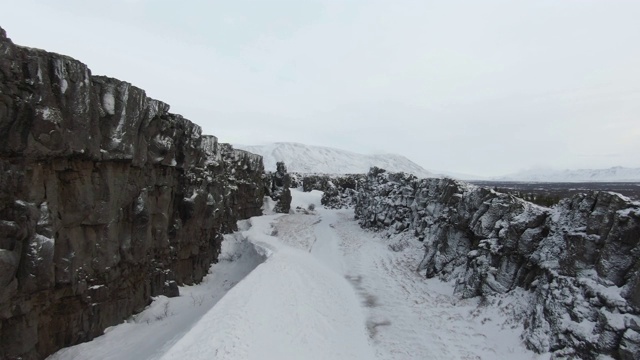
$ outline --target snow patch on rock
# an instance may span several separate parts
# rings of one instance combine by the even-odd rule
[[[105,112],[110,115],[115,115],[115,98],[113,92],[108,91],[103,95],[102,100],[102,106]]]

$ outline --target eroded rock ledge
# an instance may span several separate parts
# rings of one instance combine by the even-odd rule
[[[531,301],[528,313],[524,314],[525,330],[522,337],[529,348],[539,352],[553,352],[555,357],[594,359],[603,354],[622,359],[639,359],[640,353],[640,205],[614,193],[598,192],[577,195],[551,208],[540,207],[509,195],[448,179],[420,179],[404,174],[391,174],[373,167],[357,196],[356,217],[364,228],[384,229],[392,233],[409,232],[424,241],[425,255],[417,269],[428,276],[457,281],[455,292],[463,297],[489,296],[522,288],[529,290]]]
[[[40,359],[60,348],[89,340],[101,334],[106,327],[116,324],[147,305],[153,295],[178,295],[177,284],[199,282],[217,257],[223,233],[234,230],[238,219],[261,214],[264,192],[264,171],[261,157],[218,142],[214,136],[202,136],[200,127],[178,115],[169,113],[169,105],[147,97],[144,91],[128,83],[107,77],[93,76],[85,64],[65,56],[14,45],[0,28],[0,359]]]

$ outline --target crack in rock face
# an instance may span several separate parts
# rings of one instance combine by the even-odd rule
[[[409,232],[424,242],[425,254],[417,268],[428,277],[438,277],[446,281],[456,280],[455,294],[464,298],[507,293],[516,288],[529,289],[535,300],[524,317],[525,332],[521,335],[528,347],[538,352],[552,352],[555,356],[594,359],[603,354],[624,359],[637,359],[639,354],[640,292],[640,205],[616,193],[597,191],[576,195],[551,208],[541,207],[507,194],[449,179],[419,179],[414,176],[372,168],[357,194],[355,213],[361,227],[394,233]]]

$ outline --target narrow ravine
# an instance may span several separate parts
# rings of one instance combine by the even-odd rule
[[[461,300],[453,296],[453,284],[442,282],[436,279],[426,279],[415,270],[424,252],[422,244],[411,236],[388,239],[371,232],[363,231],[353,220],[353,211],[339,211],[334,228],[340,239],[348,276],[360,295],[367,319],[366,325],[374,348],[379,359],[535,359],[539,356],[524,348],[519,337],[523,326],[512,317],[524,302],[520,297],[505,298],[500,308],[484,307],[478,299]]]
[[[337,237],[326,231],[322,212],[308,215],[288,215],[279,217],[269,216],[251,219],[251,229],[243,233],[248,239],[265,252],[268,258],[231,291],[195,325],[193,329],[169,350],[162,359],[167,360],[190,359],[371,359],[375,357],[364,325],[365,319],[357,294],[342,273]]]
[[[459,300],[454,297],[452,284],[426,279],[415,271],[423,252],[422,243],[409,237],[388,239],[360,228],[354,220],[352,210],[329,210],[319,207],[320,193],[293,191],[293,208],[316,204],[316,210],[286,215],[267,215],[250,219],[239,233],[224,240],[226,252],[204,284],[180,289],[182,296],[174,299],[158,298],[150,308],[127,323],[115,327],[98,339],[57,353],[51,359],[61,360],[80,359],[262,359],[531,359],[542,358],[525,349],[519,338],[522,326],[512,319],[524,298],[507,297],[499,308],[483,307],[477,299]],[[167,335],[157,336],[160,328]]]

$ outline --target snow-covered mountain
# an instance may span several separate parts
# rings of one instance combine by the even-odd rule
[[[520,172],[496,178],[492,180],[507,181],[524,181],[547,182],[635,182],[640,181],[640,168],[611,167],[606,169],[589,169],[567,170],[535,169]]]
[[[410,173],[422,178],[427,177],[435,177],[436,175],[430,172],[403,156],[393,154],[365,155],[328,147],[314,146],[296,143],[280,142],[266,145],[249,146],[243,145],[232,145],[236,148],[252,152],[263,156],[265,169],[275,171],[277,161],[284,161],[289,171],[303,173],[325,173],[332,174],[367,173],[370,167],[375,166],[394,172],[403,172]]]

